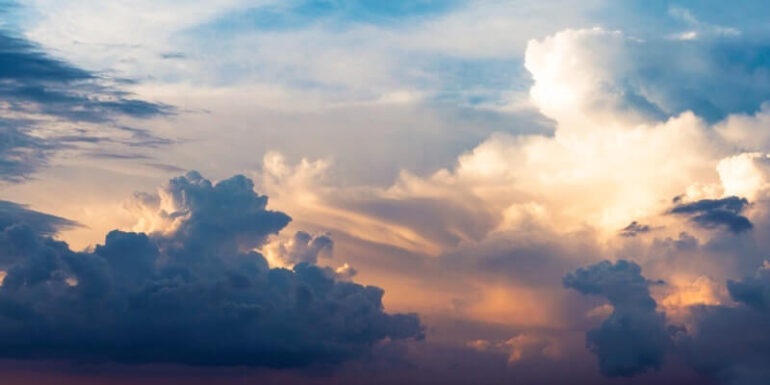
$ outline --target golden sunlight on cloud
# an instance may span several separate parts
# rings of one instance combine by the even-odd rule
[[[527,66],[536,81],[531,91],[532,100],[542,113],[556,121],[557,129],[553,137],[494,135],[470,151],[460,156],[454,168],[440,170],[424,178],[403,171],[393,185],[385,189],[372,187],[339,189],[323,184],[324,176],[331,164],[327,161],[302,161],[296,166],[287,165],[278,153],[265,156],[264,187],[279,207],[291,209],[295,217],[345,231],[362,239],[435,255],[462,242],[477,242],[494,230],[502,231],[533,223],[552,227],[557,233],[567,233],[593,226],[606,239],[634,220],[664,213],[670,206],[670,199],[683,194],[690,199],[716,198],[730,194],[755,194],[762,181],[747,161],[760,155],[741,155],[729,158],[734,146],[690,111],[663,121],[650,120],[623,105],[623,93],[615,93],[607,86],[628,39],[619,33],[594,29],[582,31],[564,31],[544,40],[530,42],[527,52]],[[435,216],[438,220],[426,227],[409,216],[411,202],[440,201],[435,210],[423,207],[423,216]],[[453,224],[445,217],[448,206],[458,209],[453,215],[465,215],[464,224]],[[607,55],[596,55],[586,46],[597,43]],[[402,210],[366,210],[385,204]],[[443,227],[443,235],[429,234],[437,227]]]
[[[663,298],[658,301],[658,305],[666,314],[669,319],[676,323],[681,323],[693,327],[688,317],[690,316],[689,307],[697,305],[721,305],[730,299],[723,284],[716,280],[707,276],[701,276],[693,277],[688,275],[678,274],[674,274],[672,278],[668,279],[668,283],[671,288]]]
[[[531,333],[523,333],[507,340],[496,342],[480,339],[467,342],[466,346],[478,351],[491,351],[507,354],[509,365],[514,365],[521,360],[535,358],[543,358],[556,359],[562,356],[562,348],[558,339],[548,336]]]
[[[543,337],[528,333],[519,335],[508,340],[503,345],[510,350],[509,363],[513,363],[522,359],[528,354],[552,358],[557,358],[561,356],[561,350],[559,346],[559,342],[553,338]]]
[[[136,193],[133,198],[125,203],[125,207],[136,216],[136,224],[133,226],[132,231],[150,233],[171,234],[189,217],[189,213],[184,210],[183,206],[184,196],[174,196],[166,187],[157,188],[157,195],[141,193]]]
[[[337,196],[340,202],[349,202],[364,198],[372,194],[380,194],[374,190],[365,188],[346,190],[324,185],[325,174],[330,166],[329,162],[325,160],[308,161],[304,159],[297,165],[288,165],[281,153],[271,152],[264,156],[263,173],[256,179],[262,182],[260,187],[270,198],[272,206],[285,210],[305,222],[321,224],[325,227],[343,231],[364,240],[397,246],[405,249],[433,254],[438,253],[440,249],[438,245],[423,237],[417,232],[406,226],[388,222],[382,218],[339,206],[335,201]]]
[[[478,242],[494,231],[514,230],[534,223],[564,234],[591,227],[606,241],[614,237],[619,229],[638,219],[658,216],[670,209],[672,197],[683,196],[690,200],[721,197],[735,194],[752,198],[765,186],[760,154],[735,154],[737,144],[731,142],[732,135],[722,136],[690,111],[663,121],[649,118],[625,103],[624,94],[610,86],[620,64],[627,60],[626,47],[632,40],[620,33],[593,29],[578,31],[564,31],[541,41],[531,41],[526,52],[526,66],[534,78],[530,98],[543,114],[555,120],[557,128],[553,137],[494,135],[470,151],[460,156],[453,168],[440,170],[424,178],[403,171],[390,187],[335,188],[324,183],[324,176],[332,165],[327,161],[302,161],[295,166],[288,165],[280,154],[273,153],[266,156],[263,176],[265,191],[277,205],[305,221],[319,223],[369,241],[395,246],[416,252],[437,255],[463,242]],[[729,119],[719,125],[717,132],[731,132]],[[413,212],[414,202],[422,202],[420,213]],[[604,54],[597,56],[594,49],[601,49]],[[424,202],[438,202],[434,208]]]
[[[604,319],[610,316],[614,310],[613,306],[609,304],[604,304],[591,309],[586,315],[586,317],[596,319]]]
[[[770,169],[770,154],[756,153],[745,153],[725,158],[718,163],[717,168],[724,191],[724,196],[739,196],[744,197],[752,201],[757,198],[759,193],[768,188],[767,174]]]
[[[564,326],[560,316],[560,310],[556,301],[543,301],[543,297],[554,298],[556,293],[549,293],[545,290],[539,290],[523,287],[514,287],[510,285],[490,285],[480,284],[480,298],[460,311],[469,318],[490,323],[518,326],[533,326],[555,328],[559,328]]]
[[[329,181],[333,165],[331,159],[303,160],[293,164],[276,151],[265,154],[261,171],[251,173],[259,193],[269,196],[269,209],[282,211],[294,218],[290,229],[333,233],[334,242],[359,242],[368,246],[342,256],[352,264],[335,260],[331,266],[342,279],[356,278],[385,288],[386,307],[502,325],[565,329],[562,286],[545,289],[508,281],[480,281],[475,277],[456,282],[419,258],[440,259],[461,249],[467,262],[497,237],[521,245],[536,238],[545,255],[534,254],[533,270],[553,252],[545,247],[567,239],[554,257],[574,263],[623,252],[626,240],[619,239],[618,232],[632,222],[644,220],[657,234],[674,243],[686,225],[681,219],[666,215],[675,196],[687,201],[736,195],[754,200],[767,192],[767,156],[760,152],[741,153],[742,127],[762,123],[770,111],[767,107],[752,117],[732,118],[713,126],[689,111],[658,121],[625,104],[624,94],[611,86],[618,67],[622,69],[628,38],[620,33],[594,29],[582,31],[565,31],[527,46],[526,65],[534,80],[529,99],[542,113],[556,122],[554,136],[494,134],[457,158],[455,164],[422,177],[404,169],[390,186],[339,186]],[[655,278],[665,280],[671,288],[658,299],[659,306],[674,319],[686,319],[688,307],[700,304],[720,304],[725,298],[724,289],[702,273],[659,270]],[[133,216],[133,231],[170,234],[188,217],[178,196],[163,187],[155,194],[138,194],[120,209]],[[514,363],[533,349],[545,356],[557,356],[557,345],[540,337],[521,335],[503,343]],[[261,250],[272,267],[291,267],[279,250],[288,240],[275,238]],[[112,207],[95,210],[92,216],[58,214],[80,220],[104,234],[107,227],[96,218],[98,213],[117,211]],[[381,266],[375,259],[387,259],[403,251],[414,264],[406,267]],[[613,307],[606,305],[585,311],[592,321],[611,314]],[[602,252],[567,250],[581,242],[591,245]],[[489,268],[469,263],[456,266],[457,271]],[[655,241],[639,237],[633,241],[645,248]],[[710,235],[703,229],[692,232],[705,242]],[[643,265],[646,257],[628,253]],[[388,249],[377,256],[374,247]]]

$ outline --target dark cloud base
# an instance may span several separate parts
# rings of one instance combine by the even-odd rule
[[[565,287],[576,290],[581,293],[606,297],[613,307],[613,313],[598,327],[587,332],[587,347],[598,356],[600,371],[607,376],[630,376],[645,372],[649,369],[658,369],[663,365],[665,353],[670,342],[670,338],[665,326],[665,315],[656,311],[656,303],[650,295],[648,287],[650,283],[641,275],[641,269],[636,263],[620,260],[613,264],[606,261],[581,269],[567,275],[563,280]]]
[[[580,269],[564,277],[564,285],[581,293],[606,297],[614,308],[613,313],[598,327],[587,332],[587,346],[597,356],[601,373],[607,376],[631,376],[662,367],[665,356],[672,356],[715,383],[735,385],[757,385],[770,383],[770,369],[767,365],[770,359],[770,274],[764,267],[753,277],[727,281],[728,293],[737,306],[711,305],[698,305],[691,308],[694,324],[691,331],[680,325],[667,324],[665,313],[655,311],[657,304],[650,295],[649,285],[663,282],[651,282],[642,276],[640,267],[633,262],[620,260],[614,263],[606,261]]]

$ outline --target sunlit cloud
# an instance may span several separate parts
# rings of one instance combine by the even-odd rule
[[[770,237],[770,136],[767,5],[747,0],[736,5],[562,0],[548,3],[495,1],[247,1],[64,2],[33,0],[4,4],[0,41],[0,165],[0,336],[0,355],[33,368],[43,364],[74,378],[124,380],[126,372],[148,370],[148,381],[208,380],[322,384],[465,383],[689,383],[756,384],[767,382],[768,282],[766,237]]]

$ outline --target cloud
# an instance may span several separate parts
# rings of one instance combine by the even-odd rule
[[[45,164],[49,154],[55,147],[55,145],[44,139],[30,135],[17,122],[0,120],[0,180],[8,182],[17,182],[22,180],[41,166]]]
[[[606,261],[580,269],[565,276],[563,280],[564,286],[588,295],[595,295],[607,298],[613,308],[612,314],[597,328],[589,330],[586,337],[588,348],[598,357],[600,370],[605,376],[630,376],[642,373],[652,368],[659,369],[663,364],[665,355],[670,343],[670,337],[665,326],[665,315],[656,311],[656,303],[649,293],[650,282],[641,275],[641,268],[636,263],[623,260],[614,263]]]
[[[755,277],[747,277],[740,281],[730,280],[727,281],[727,288],[732,299],[756,310],[763,311],[770,311],[770,272],[766,267],[759,270]]]
[[[703,36],[710,37],[714,36],[721,37],[727,36],[730,37],[736,37],[740,35],[741,31],[735,28],[716,25],[704,22],[700,20],[688,9],[675,6],[671,6],[668,11],[669,15],[680,20],[689,26],[692,30],[673,36],[678,39],[689,40],[705,37]]]
[[[639,234],[649,232],[652,228],[648,225],[640,223],[636,221],[632,221],[629,225],[620,230],[620,235],[626,237],[633,237]]]
[[[116,84],[119,80],[85,70],[50,56],[34,44],[5,30],[0,30],[0,97],[4,101],[0,108],[0,179],[9,182],[21,181],[47,162],[48,158],[59,150],[73,146],[82,141],[89,141],[92,134],[76,130],[70,135],[67,128],[57,132],[56,127],[72,123],[102,125],[97,130],[106,131],[104,125],[112,123],[117,118],[146,118],[170,114],[173,109],[169,106],[133,98]],[[130,143],[137,139],[135,135],[126,140]],[[145,133],[145,140],[153,135]]]
[[[6,102],[12,105],[14,110],[32,111],[76,121],[104,122],[117,115],[126,115],[136,117],[147,117],[161,115],[169,112],[170,107],[155,103],[130,98],[126,92],[106,85],[104,81],[108,79],[100,75],[78,68],[60,60],[51,57],[34,44],[22,38],[12,36],[8,31],[0,31],[0,60],[3,64],[0,68],[0,77],[3,81],[0,87],[0,93]]]
[[[767,45],[741,39],[709,39],[702,41],[673,41],[654,37],[643,39],[617,31],[595,28],[561,31],[544,39],[530,41],[525,65],[533,74],[535,84],[531,91],[533,99],[546,115],[568,117],[575,121],[581,114],[602,112],[607,118],[619,112],[625,115],[625,120],[639,117],[661,121],[689,110],[713,125],[733,114],[754,114],[770,96],[766,87],[770,79],[767,75],[765,58],[770,49]],[[569,67],[581,71],[582,75],[571,77]],[[563,60],[571,54],[573,61]],[[717,88],[723,92],[713,92]]]
[[[390,256],[416,255],[406,269],[372,261],[367,251],[351,264],[367,273],[367,266],[377,265],[378,273],[400,283],[410,278],[420,282],[425,293],[442,292],[444,300],[431,293],[429,302],[401,289],[399,302],[449,311],[454,316],[517,325],[560,328],[580,322],[581,315],[554,290],[553,283],[578,266],[604,259],[632,258],[657,277],[690,282],[703,274],[721,282],[727,277],[741,274],[760,251],[753,245],[758,235],[744,231],[745,222],[757,221],[756,212],[739,200],[737,207],[725,192],[764,188],[761,180],[745,188],[732,183],[743,179],[739,173],[719,167],[724,161],[742,153],[742,147],[713,128],[730,122],[713,125],[691,111],[668,117],[669,106],[650,96],[627,83],[636,76],[625,72],[649,43],[612,30],[567,30],[529,43],[526,63],[535,83],[530,93],[535,106],[556,122],[553,135],[494,135],[458,157],[455,165],[427,174],[402,173],[388,187],[360,186],[340,188],[329,182],[329,161],[304,159],[292,165],[275,153],[265,157],[260,183],[282,207],[291,207],[296,217],[322,231],[348,234],[347,242],[368,242],[370,249],[392,247]],[[664,328],[654,310],[633,319],[653,321],[654,331]],[[724,202],[720,212],[687,202]],[[680,195],[679,208],[679,215],[666,215],[672,208],[670,197]],[[617,237],[619,228],[630,234],[657,229],[644,237]],[[466,282],[470,290],[460,293],[446,282]],[[662,362],[653,356],[641,368],[659,367]],[[629,333],[643,334],[646,326],[641,320]],[[701,231],[703,226],[725,227],[728,231]],[[740,231],[746,236],[733,237],[729,230]],[[671,312],[691,306],[684,301]],[[439,274],[443,277],[429,280],[423,277]],[[422,261],[427,254],[438,258]]]
[[[303,0],[282,4],[269,4],[224,14],[198,28],[200,32],[216,33],[259,30],[274,31],[281,31],[306,28],[315,24],[324,23],[332,23],[339,28],[348,24],[365,23],[380,24],[401,23],[417,17],[428,17],[447,12],[457,5],[457,0],[444,0],[434,1],[428,0],[406,1],[398,0],[385,3],[353,0],[337,1],[312,1]]]
[[[335,268],[335,272],[338,278],[343,279],[351,279],[357,274],[357,270],[352,267],[347,263],[344,263],[344,264],[336,269]]]
[[[607,261],[578,270],[564,277],[564,285],[585,294],[607,297],[613,312],[599,327],[587,332],[588,347],[599,357],[600,371],[607,376],[628,376],[640,374],[650,368],[662,368],[664,355],[674,355],[703,377],[700,381],[714,381],[721,384],[762,384],[770,380],[770,372],[764,363],[770,358],[768,333],[770,321],[770,276],[766,264],[753,276],[738,280],[727,280],[727,291],[734,304],[722,304],[716,294],[714,284],[710,278],[702,276],[689,284],[684,291],[678,291],[664,299],[664,303],[683,315],[687,323],[686,328],[667,323],[666,314],[655,311],[656,303],[650,294],[649,287],[653,283],[642,276],[640,267],[636,263],[620,260],[614,264]]]
[[[638,260],[649,273],[648,264],[664,265],[666,261],[711,267],[715,260],[706,237],[724,235],[690,228],[699,238],[680,232],[687,217],[703,214],[658,215],[670,209],[669,197],[684,193],[685,201],[722,200],[728,187],[714,167],[740,149],[723,141],[708,120],[701,119],[700,112],[677,114],[681,106],[671,105],[648,92],[634,72],[625,72],[648,44],[623,34],[600,30],[564,32],[532,43],[527,54],[541,99],[538,105],[557,125],[554,135],[495,135],[459,157],[454,165],[436,172],[401,173],[390,187],[341,187],[323,183],[325,162],[302,161],[295,167],[266,156],[263,185],[295,218],[318,225],[313,231],[340,230],[384,247],[396,246],[415,252],[399,259],[376,258],[363,252],[358,260],[369,260],[370,266],[352,262],[365,276],[401,273],[409,276],[378,278],[396,287],[414,278],[424,291],[418,293],[399,287],[402,297],[424,296],[438,308],[450,293],[468,291],[460,282],[486,283],[477,298],[462,292],[457,303],[478,311],[472,316],[511,325],[526,317],[529,325],[576,329],[577,318],[562,317],[567,306],[548,290],[561,291],[553,285],[569,270],[597,256],[584,254],[576,245],[593,245],[601,259],[642,253],[650,259]],[[239,222],[237,226],[192,218],[195,211],[220,206],[216,203],[185,203],[189,196],[213,194],[214,186],[196,182],[199,176],[192,175],[163,189],[161,195],[147,199],[155,217],[147,229],[162,259],[189,256],[191,262],[219,269],[207,256],[245,253],[248,248],[236,238],[219,235],[242,231],[263,242],[259,234],[273,233],[282,226],[280,215],[263,214],[275,223],[261,227]],[[614,333],[633,336],[623,342],[653,345],[644,358],[620,355],[617,363],[605,358],[605,373],[633,373],[658,366],[659,345],[638,336],[660,332],[661,319],[641,301],[615,298],[606,327],[597,327],[591,339],[598,353],[615,347],[603,338]],[[145,242],[138,238],[116,232],[99,251],[129,249],[120,245]],[[662,241],[650,235],[626,240],[616,236],[622,228],[636,232],[659,227]],[[633,274],[618,273],[633,294],[650,300],[649,289],[639,290]],[[452,253],[469,261],[438,279]],[[287,257],[300,266],[302,260],[315,260],[314,252],[291,252],[287,242]],[[194,242],[213,227],[217,247]],[[647,242],[665,243],[666,254],[657,256]],[[595,242],[603,231],[612,236],[612,242]],[[508,240],[506,245],[488,245],[494,237]],[[131,276],[142,277],[147,266],[141,264]],[[411,264],[394,267],[408,257],[415,257]],[[620,249],[619,244],[635,244],[639,249]],[[740,210],[738,215],[755,222],[755,217]],[[552,242],[567,235],[574,236],[561,243]],[[276,49],[289,52],[279,39]],[[441,284],[453,287],[444,291],[435,289]],[[297,245],[312,244],[305,236]],[[733,274],[727,265],[720,274]],[[576,98],[554,99],[572,93]],[[439,258],[422,259],[427,252]],[[609,288],[597,294],[609,296]],[[549,234],[537,239],[530,234]],[[361,168],[358,162],[343,162]]]
[[[291,266],[301,263],[305,263],[316,264],[319,257],[331,257],[333,249],[333,241],[328,235],[323,235],[313,236],[306,232],[302,231],[297,231],[291,239],[286,242],[279,242],[270,245],[267,249],[271,256],[279,259],[284,263]]]
[[[136,363],[171,363],[208,366],[264,366],[276,368],[320,367],[333,368],[347,360],[364,357],[373,347],[385,340],[421,339],[423,330],[416,315],[384,313],[381,288],[337,280],[335,271],[301,261],[292,269],[270,268],[262,255],[252,250],[263,245],[269,235],[279,232],[291,220],[286,214],[266,209],[267,198],[254,193],[251,181],[240,175],[214,184],[193,172],[170,181],[163,190],[168,194],[163,214],[176,223],[170,231],[147,234],[113,230],[93,251],[73,252],[66,244],[48,237],[55,228],[69,222],[39,213],[29,213],[10,203],[0,213],[5,226],[0,234],[0,268],[7,273],[0,290],[0,357],[16,359],[60,359],[74,361]]]
[[[674,214],[691,215],[690,220],[702,227],[707,228],[724,227],[728,230],[734,233],[744,232],[753,228],[752,224],[748,219],[740,214],[749,203],[746,199],[733,196],[720,199],[705,199],[694,202],[680,204],[670,210],[670,213]]]
[[[768,298],[770,291],[770,275],[764,266],[752,277],[748,277],[741,280],[728,280],[727,287],[731,298],[739,304],[735,306],[699,306],[692,310],[697,322],[694,329],[682,343],[682,350],[689,364],[699,371],[706,374],[724,384],[762,384],[770,381],[770,371],[764,363],[770,359],[770,326],[770,308]]]
[[[523,333],[506,340],[493,343],[484,339],[469,341],[466,346],[478,351],[498,351],[507,354],[509,364],[515,364],[520,361],[527,359],[540,358],[558,358],[561,353],[559,349],[559,341],[551,337],[545,337],[533,334]]]
[[[76,222],[63,218],[31,210],[24,206],[13,202],[0,200],[0,229],[5,229],[15,225],[23,225],[29,227],[36,233],[42,235],[52,235],[63,229],[80,225]]]

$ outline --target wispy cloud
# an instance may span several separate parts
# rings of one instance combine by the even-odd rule
[[[120,89],[118,80],[79,68],[50,56],[38,46],[5,30],[0,30],[0,121],[0,180],[17,182],[28,177],[37,169],[47,163],[48,158],[61,149],[82,142],[93,142],[97,137],[83,131],[57,132],[56,126],[64,124],[99,124],[102,131],[109,131],[116,120],[122,118],[148,118],[171,114],[173,108],[164,104],[149,102],[134,98],[128,93]],[[164,143],[165,140],[137,129],[132,137],[125,140],[130,143]]]

